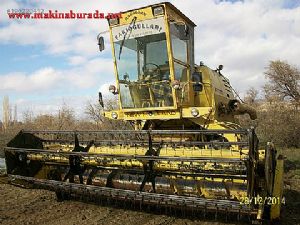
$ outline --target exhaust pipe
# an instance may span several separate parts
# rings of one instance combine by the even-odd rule
[[[253,120],[257,119],[257,114],[256,110],[252,107],[246,104],[244,104],[240,102],[237,100],[230,100],[228,104],[228,106],[231,112],[235,115],[239,115],[246,114],[246,113],[250,116],[251,120]]]

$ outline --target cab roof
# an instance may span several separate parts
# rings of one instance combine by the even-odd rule
[[[172,4],[169,2],[162,2],[160,3],[145,6],[138,8],[132,9],[125,11],[120,12],[122,13],[126,13],[136,10],[145,8],[150,7],[162,5],[164,4],[165,5],[173,10],[186,21],[191,25],[195,27],[197,25],[191,20],[177,8]]]

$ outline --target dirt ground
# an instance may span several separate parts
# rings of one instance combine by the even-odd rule
[[[123,209],[81,202],[82,201],[69,201],[57,202],[55,194],[49,191],[33,189],[26,189],[2,183],[0,186],[0,224],[14,225],[17,224],[59,224],[70,225],[87,224],[91,225],[96,224],[110,225],[117,224],[123,225],[146,224],[164,224],[185,225],[204,224],[202,225],[245,224],[244,222],[217,222],[210,219],[202,220],[204,219],[181,218],[173,216],[147,212],[143,211],[136,211],[128,209]],[[283,219],[280,224],[285,225],[293,225],[300,224],[299,210],[299,192],[287,193],[289,199],[298,199],[298,205],[287,205],[284,210]]]
[[[92,225],[96,224],[111,225],[120,224],[124,225],[147,224],[156,225],[160,224],[189,225],[199,224],[216,225],[220,225],[225,223],[213,222],[206,222],[198,220],[186,219],[182,219],[170,216],[131,210],[98,205],[94,204],[77,201],[69,201],[57,202],[54,193],[43,190],[37,190],[25,189],[7,184],[0,184],[0,194],[1,198],[0,203],[0,224],[14,225],[17,224],[59,224],[70,225],[87,224]],[[230,225],[235,223],[226,223]]]

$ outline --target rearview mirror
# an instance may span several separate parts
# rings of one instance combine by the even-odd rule
[[[100,33],[97,37],[99,47],[99,51],[102,52],[103,51],[105,47],[104,46],[104,40],[103,36],[100,36]]]
[[[98,99],[99,103],[102,108],[104,107],[104,102],[103,101],[102,94],[100,91],[98,94]]]

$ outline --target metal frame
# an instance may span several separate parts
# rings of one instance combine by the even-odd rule
[[[39,179],[15,175],[9,175],[10,182],[17,183],[20,181],[24,181],[38,188],[41,188],[57,192],[64,192],[71,195],[89,196],[95,199],[95,197],[106,197],[110,200],[112,199],[132,202],[136,203],[141,207],[146,204],[151,204],[162,207],[166,207],[181,208],[185,210],[189,209],[198,210],[204,210],[205,212],[226,213],[230,212],[237,213],[240,215],[247,215],[251,216],[257,214],[257,210],[249,205],[245,205],[241,204],[237,201],[225,200],[218,200],[196,197],[192,197],[171,195],[143,192],[139,192],[128,190],[119,189],[78,184],[61,182],[59,181]]]

